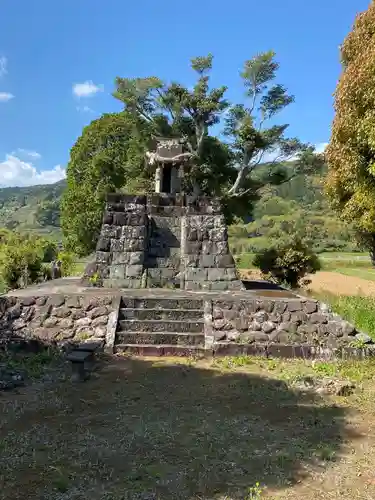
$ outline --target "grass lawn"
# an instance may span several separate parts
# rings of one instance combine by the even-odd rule
[[[244,500],[265,498],[297,500],[337,499],[358,500],[375,498],[375,438],[373,427],[375,363],[370,361],[361,363],[315,363],[247,358],[227,358],[217,361],[129,359],[124,357],[106,363],[88,383],[75,385],[68,381],[41,386],[37,385],[22,389],[19,394],[3,393],[0,401],[0,499],[15,500],[28,498],[61,500],[80,499],[104,500],[141,499],[180,500],[239,499]],[[324,396],[294,386],[303,375],[351,378],[356,381],[357,391],[349,397]],[[249,491],[259,481],[262,492]]]

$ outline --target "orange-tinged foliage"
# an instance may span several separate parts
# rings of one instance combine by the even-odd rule
[[[331,140],[326,152],[326,158],[328,165],[328,172],[326,189],[334,207],[338,209],[346,221],[356,221],[358,229],[373,233],[375,232],[375,1],[373,0],[367,11],[357,16],[352,32],[348,35],[341,48],[343,71],[335,93],[335,108],[336,114],[333,122]]]

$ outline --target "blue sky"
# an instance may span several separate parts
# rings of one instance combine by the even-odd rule
[[[280,120],[290,124],[290,134],[318,145],[328,142],[333,114],[332,97],[340,72],[339,46],[352,26],[356,13],[367,8],[370,0],[283,0],[230,0],[191,0],[187,2],[168,0],[134,2],[123,0],[64,0],[59,2],[48,0],[2,0],[0,10],[3,21],[0,36],[0,186],[28,185],[53,182],[63,177],[70,149],[86,124],[103,113],[122,109],[112,96],[114,78],[156,75],[167,80],[179,80],[188,85],[193,82],[193,75],[189,69],[189,58],[211,52],[215,55],[212,83],[229,85],[228,97],[234,101],[242,101],[242,90],[238,74],[244,61],[258,52],[274,49],[281,66],[278,79],[296,96],[296,102],[280,115]]]

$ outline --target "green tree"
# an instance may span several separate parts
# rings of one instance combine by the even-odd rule
[[[335,93],[335,115],[333,123],[331,139],[325,155],[328,163],[327,192],[333,206],[345,221],[355,223],[359,239],[369,250],[375,264],[375,4],[373,0],[366,11],[357,16],[352,30],[346,38],[341,48],[341,55],[343,71]]]
[[[37,281],[41,278],[43,261],[46,255],[51,250],[51,242],[43,238],[27,234],[22,234],[15,232],[10,232],[1,239],[0,264],[0,275],[7,288],[17,288],[29,285]]]
[[[300,155],[307,155],[314,159],[312,147],[302,144],[297,138],[286,138],[287,125],[266,125],[274,122],[276,115],[294,100],[281,84],[273,84],[278,68],[274,52],[267,52],[247,61],[241,74],[249,107],[242,104],[231,106],[225,97],[226,86],[213,88],[209,85],[213,59],[212,55],[192,59],[191,66],[197,77],[196,83],[191,89],[177,82],[166,83],[156,77],[138,78],[117,78],[114,96],[124,104],[123,113],[108,114],[93,122],[86,128],[72,149],[67,172],[67,190],[63,197],[61,221],[67,248],[79,254],[86,254],[93,250],[99,232],[105,196],[108,192],[128,189],[133,191],[146,192],[150,189],[151,164],[158,160],[157,154],[149,150],[156,135],[183,138],[187,150],[179,157],[188,163],[188,173],[185,177],[185,192],[220,197],[229,223],[235,217],[249,215],[254,201],[259,197],[259,189],[266,182],[280,184],[289,180],[296,172],[298,165],[306,166],[308,162],[295,163],[292,173],[285,164],[281,169],[278,162]],[[267,164],[267,179],[252,174],[268,154],[274,155],[275,160]],[[226,141],[212,135],[212,127],[221,125]],[[147,155],[149,165],[144,164]]]
[[[85,127],[82,133],[71,150],[70,159],[67,169],[67,188],[63,196],[61,204],[61,224],[67,248],[80,255],[88,254],[94,249],[100,228],[106,194],[117,191],[130,183],[136,189],[138,184],[147,185],[147,171],[144,160],[144,154],[148,137],[147,125],[135,119],[132,115],[126,112],[118,113],[106,114]]]
[[[276,158],[268,166],[268,181],[280,183],[290,179],[287,170],[278,168],[280,162],[302,153],[313,158],[313,147],[303,144],[296,138],[286,138],[287,124],[265,126],[274,120],[276,115],[295,100],[281,84],[273,84],[279,66],[275,59],[275,53],[271,51],[259,55],[246,62],[241,76],[245,90],[246,99],[250,101],[248,108],[243,104],[232,105],[225,99],[226,87],[210,88],[210,75],[214,56],[192,58],[191,65],[197,76],[197,83],[190,89],[176,82],[168,84],[156,77],[130,79],[126,78],[117,78],[115,95],[135,117],[141,117],[149,123],[153,134],[183,137],[188,150],[179,157],[190,162],[189,179],[193,191],[220,196],[234,214],[244,206],[248,212],[260,186],[260,182],[250,176],[267,155],[272,155]],[[224,143],[209,135],[212,125],[218,125],[222,121],[224,125],[224,133],[228,142]],[[158,160],[157,154],[150,154],[149,159]],[[226,115],[223,121],[224,111]]]

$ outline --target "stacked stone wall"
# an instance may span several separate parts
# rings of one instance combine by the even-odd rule
[[[0,298],[0,345],[18,338],[38,338],[47,343],[81,342],[88,340],[103,340],[107,338],[109,329],[113,330],[113,315],[117,319],[119,303],[119,298],[106,296],[101,297],[70,295],[50,295],[52,296],[29,297],[17,297],[9,296]]]
[[[210,334],[214,343],[233,343],[250,344],[254,343],[299,345],[322,346],[330,348],[335,348],[360,342],[368,344],[373,343],[369,336],[356,330],[355,327],[330,310],[328,306],[312,300],[295,298],[286,300],[251,299],[247,300],[213,300],[206,314],[212,314]]]

